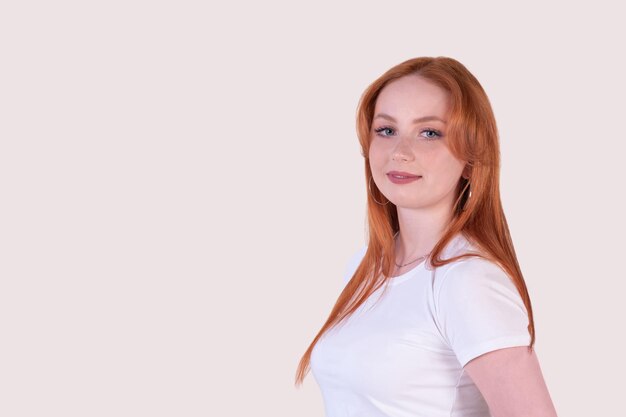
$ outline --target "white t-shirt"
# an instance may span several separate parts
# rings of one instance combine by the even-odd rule
[[[497,264],[481,258],[471,257],[437,268],[424,261],[405,274],[392,278],[383,298],[381,287],[346,320],[323,335],[311,353],[311,370],[321,390],[327,417],[486,417],[491,415],[482,395],[463,368],[472,359],[485,353],[502,348],[529,345],[528,318],[522,299],[510,278]],[[479,251],[459,233],[446,247],[441,258],[446,259],[458,254]],[[344,280],[347,284],[365,253],[366,247],[362,247],[349,262]]]

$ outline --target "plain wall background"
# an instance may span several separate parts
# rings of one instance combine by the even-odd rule
[[[450,56],[462,62],[481,82],[493,105],[501,137],[503,203],[535,313],[538,356],[555,405],[561,416],[611,415],[622,408],[624,285],[624,201],[623,194],[625,65],[623,43],[626,34],[617,4],[606,0],[580,5],[570,2],[321,2],[244,2],[209,6],[207,1],[3,2],[0,8],[0,412],[4,416],[323,416],[322,398],[311,373],[300,391],[292,386],[298,360],[326,318],[342,286],[341,278],[348,258],[365,242],[365,183],[353,118],[361,92],[389,67],[415,56]]]

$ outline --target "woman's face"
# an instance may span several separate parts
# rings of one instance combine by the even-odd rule
[[[376,102],[374,116],[372,123],[369,157],[373,180],[383,195],[399,208],[451,210],[456,198],[456,189],[466,164],[452,155],[447,146],[447,127],[446,123],[450,107],[449,96],[446,91],[417,75],[409,75],[390,82],[380,92]],[[414,176],[412,180],[399,181],[392,176],[394,171]]]

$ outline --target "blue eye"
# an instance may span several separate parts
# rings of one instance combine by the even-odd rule
[[[437,130],[429,128],[426,128],[419,133],[427,140],[435,140],[443,136],[441,132]],[[394,129],[388,126],[384,126],[376,129],[375,128],[375,132],[380,136],[384,137],[388,137],[393,135]]]
[[[377,129],[375,129],[375,132],[380,136],[382,136],[385,137],[389,135],[381,134],[381,133],[385,131],[393,131],[393,129],[389,127],[381,127]]]
[[[424,136],[428,139],[431,140],[437,139],[437,138],[442,136],[441,132],[440,132],[437,130],[431,129],[427,128],[429,129],[425,129],[420,133],[424,134],[423,133],[433,134],[432,135]]]

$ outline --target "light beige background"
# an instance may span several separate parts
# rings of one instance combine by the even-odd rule
[[[323,403],[311,373],[299,391],[292,384],[297,362],[328,314],[341,288],[341,276],[349,256],[365,242],[365,183],[353,120],[358,98],[367,85],[392,65],[415,56],[451,56],[461,61],[478,77],[493,103],[501,135],[503,204],[535,310],[538,355],[559,416],[614,415],[622,409],[623,384],[624,250],[624,98],[626,94],[622,13],[608,1],[595,1],[592,7],[563,2],[345,2],[245,2],[214,6],[198,1],[5,2],[0,7],[0,416],[323,416]]]

